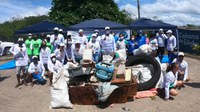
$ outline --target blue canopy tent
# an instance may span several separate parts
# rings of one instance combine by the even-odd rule
[[[161,29],[159,28],[165,29],[169,29],[173,30],[177,29],[177,26],[169,24],[159,21],[157,21],[145,18],[140,18],[142,19],[139,19],[135,21],[130,23],[129,25],[130,29],[139,30],[152,29],[156,30],[154,29]]]
[[[87,20],[78,24],[73,25],[68,28],[68,30],[72,30],[72,31],[80,29],[89,30],[99,29],[103,29],[108,26],[112,29],[118,29],[116,30],[124,29],[128,29],[130,28],[126,25],[125,25],[118,23],[102,19],[93,19],[91,20]]]
[[[170,30],[174,30],[176,33],[177,41],[178,45],[177,43],[178,46],[177,46],[179,49],[179,42],[178,31],[177,26],[169,24],[159,21],[157,21],[145,18],[140,18],[142,19],[139,19],[135,21],[130,23],[129,25],[130,29],[135,30],[157,30],[161,28],[165,30],[170,29]]]
[[[65,26],[48,20],[44,20],[46,21],[43,21],[39,23],[37,23],[35,24],[22,29],[15,32],[15,34],[21,34],[36,33],[49,33],[53,32],[53,28],[56,27],[61,28],[59,29],[63,29],[64,33],[66,30]]]

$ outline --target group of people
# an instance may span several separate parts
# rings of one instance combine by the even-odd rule
[[[148,38],[146,33],[141,31],[137,32],[137,35],[131,35],[130,38],[125,38],[125,34],[121,33],[117,36],[113,34],[109,27],[105,27],[105,33],[100,36],[99,34],[99,30],[95,30],[94,33],[87,37],[82,29],[79,30],[79,36],[73,36],[70,34],[64,37],[62,29],[55,27],[53,35],[46,35],[42,34],[40,37],[37,35],[28,34],[28,37],[24,42],[24,38],[19,38],[17,44],[14,44],[9,51],[13,54],[16,61],[16,74],[18,83],[17,83],[16,87],[20,86],[20,74],[23,73],[24,80],[23,84],[27,85],[26,81],[27,77],[31,77],[31,86],[33,86],[33,82],[32,79],[38,75],[45,78],[45,72],[46,70],[50,81],[49,85],[52,85],[52,79],[54,74],[58,73],[58,69],[68,62],[76,63],[80,63],[83,58],[84,49],[92,49],[93,61],[97,63],[103,60],[104,55],[109,55],[116,58],[116,51],[121,50],[125,51],[125,55],[130,56],[134,55],[134,50],[138,49],[140,46],[148,44],[151,48],[155,58],[158,57],[157,61],[162,62],[163,56],[167,50],[168,54],[170,67],[166,74],[163,74],[163,87],[166,93],[165,98],[168,99],[170,93],[173,95],[177,94],[175,90],[171,88],[177,85],[184,87],[183,83],[189,80],[188,77],[188,65],[186,61],[184,61],[184,53],[178,51],[176,47],[176,38],[171,30],[168,30],[165,34],[163,29],[159,29],[158,33],[152,33]]]

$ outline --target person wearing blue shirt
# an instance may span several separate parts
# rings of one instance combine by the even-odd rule
[[[135,49],[135,36],[132,34],[129,41],[128,42],[128,56],[133,56],[133,52]]]
[[[142,33],[142,31],[139,31],[135,39],[136,43],[135,49],[136,47],[136,49],[145,44],[146,44],[146,35],[145,37]]]

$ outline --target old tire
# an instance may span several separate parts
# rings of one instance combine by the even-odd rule
[[[154,69],[152,70],[151,71],[152,78],[146,82],[142,83],[139,83],[138,86],[138,91],[144,90],[148,90],[152,88],[154,88],[158,81],[160,77],[161,71],[161,69],[159,63],[153,58],[149,56],[145,55],[139,55],[130,57],[129,58],[126,63],[125,65],[128,66],[132,66],[140,64],[150,64],[152,65]]]

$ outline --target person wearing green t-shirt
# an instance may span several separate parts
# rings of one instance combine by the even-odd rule
[[[28,35],[28,38],[25,42],[26,47],[28,56],[30,61],[32,57],[32,34],[30,32]]]
[[[42,40],[37,37],[39,36],[35,36],[33,42],[32,40],[33,53],[34,56],[39,56],[39,51],[42,41]]]
[[[53,52],[53,46],[50,42],[50,37],[52,36],[48,35],[46,37],[46,43],[47,47],[49,47],[51,51],[52,54]]]

